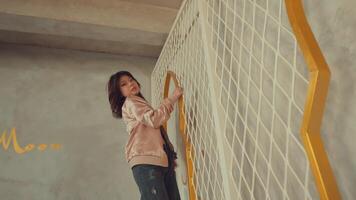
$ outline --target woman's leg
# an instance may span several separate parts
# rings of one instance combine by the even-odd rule
[[[134,178],[136,183],[137,183],[141,196],[141,200],[167,200],[169,199],[166,188],[164,180],[164,176],[166,173],[167,169],[166,167],[144,164],[139,164],[141,165],[137,165],[132,168]]]
[[[175,170],[172,175],[168,174],[166,174],[165,179],[165,183],[167,191],[169,198],[169,200],[180,200],[180,196],[178,186],[177,187],[176,175]]]

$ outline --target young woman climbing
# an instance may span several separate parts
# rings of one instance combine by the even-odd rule
[[[141,196],[140,200],[180,200],[179,190],[177,186],[175,170],[176,165],[175,160],[177,158],[173,146],[170,142],[167,134],[162,126],[170,117],[170,115],[174,108],[174,105],[183,93],[183,88],[177,86],[173,93],[168,97],[163,99],[160,105],[157,109],[151,107],[140,92],[141,86],[129,71],[120,71],[110,76],[107,87],[108,95],[113,117],[123,119],[126,125],[129,136],[125,149],[126,159],[132,170],[134,179],[139,189]]]

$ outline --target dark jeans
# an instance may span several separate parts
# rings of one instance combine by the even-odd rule
[[[146,164],[139,164],[132,167],[133,175],[136,183],[137,183],[141,196],[140,200],[180,200],[179,190],[177,185],[175,171],[171,177],[168,173],[168,167],[159,166]]]

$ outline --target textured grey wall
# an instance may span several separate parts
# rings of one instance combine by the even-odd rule
[[[0,45],[0,131],[16,127],[20,144],[35,143],[59,143],[63,145],[63,149],[56,151],[47,150],[43,152],[36,151],[23,155],[17,155],[10,150],[5,152],[0,148],[0,194],[7,199],[109,199],[138,199],[138,192],[123,156],[123,147],[126,141],[123,122],[111,118],[104,89],[109,74],[121,68],[131,70],[143,84],[144,95],[150,100],[150,72],[154,64],[154,60],[99,54],[4,45]],[[356,18],[355,14],[356,1],[348,0],[322,0],[308,1],[304,0],[305,6],[309,22],[331,69],[332,77],[322,129],[325,145],[344,200],[356,199],[356,190],[353,189],[356,184],[356,146],[354,145],[356,129],[356,87],[353,82],[356,78],[356,37]]]
[[[1,44],[0,49],[0,133],[15,127],[20,145],[24,146],[30,143],[38,144],[43,143],[47,144],[58,143],[62,145],[60,150],[47,149],[43,152],[36,149],[26,154],[15,154],[11,144],[7,152],[0,147],[0,199],[13,200],[49,200],[53,199],[58,200],[118,200],[139,199],[139,194],[129,167],[124,158],[124,148],[127,138],[124,122],[112,118],[105,89],[106,83],[111,74],[119,70],[129,70],[141,82],[144,96],[150,100],[150,75],[156,59],[127,56],[117,56],[105,54],[81,52],[22,46],[7,45]]]
[[[356,125],[356,87],[354,82],[356,81],[356,26],[356,1],[352,0],[316,0],[310,1],[304,0],[305,7],[309,22],[325,56],[331,70],[331,83],[326,106],[326,110],[322,128],[322,134],[332,167],[342,194],[343,199],[351,200],[356,199],[356,190],[354,189],[356,184],[356,147],[355,143]]]

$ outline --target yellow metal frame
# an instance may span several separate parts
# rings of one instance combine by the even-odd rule
[[[186,166],[188,178],[189,199],[192,200],[196,200],[196,192],[193,179],[194,177],[193,163],[194,153],[192,145],[186,132],[185,116],[184,101],[183,97],[178,98],[179,126],[179,131],[183,139],[185,146],[186,162]],[[170,81],[173,80],[176,87],[179,86],[178,81],[174,72],[170,71],[167,71],[167,73],[164,88],[164,93],[163,98],[164,98],[168,97],[169,93],[169,89]],[[166,131],[167,129],[167,122],[163,125],[165,129]]]
[[[307,21],[303,7],[303,6],[300,0],[285,0],[289,20],[309,69],[310,75],[310,81],[304,111],[301,133],[314,177],[315,177],[317,187],[320,195],[320,199],[325,200],[337,200],[341,199],[339,191],[331,168],[323,144],[320,134],[320,128],[322,120],[328,89],[330,78],[330,71],[324,57],[316,40]]]

